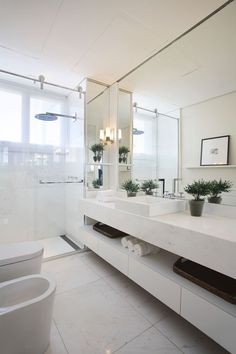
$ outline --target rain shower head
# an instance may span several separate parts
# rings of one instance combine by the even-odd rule
[[[133,128],[133,135],[140,135],[144,134],[144,131],[140,130],[136,129],[138,128]]]
[[[41,114],[37,114],[36,113],[35,118],[43,121],[54,121],[58,119],[57,115],[49,113],[39,113]]]
[[[47,112],[46,113],[42,113],[38,114],[35,115],[35,118],[44,121],[54,121],[58,119],[58,117],[60,117],[72,119],[75,121],[79,120],[81,118],[77,117],[77,116],[76,112],[74,116],[62,114]]]

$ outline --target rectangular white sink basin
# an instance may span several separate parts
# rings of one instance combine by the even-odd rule
[[[142,216],[150,217],[167,214],[181,212],[185,210],[186,202],[185,200],[169,199],[157,197],[149,196],[139,196],[135,197],[131,197],[122,199],[117,199],[115,202],[115,208],[131,213]]]

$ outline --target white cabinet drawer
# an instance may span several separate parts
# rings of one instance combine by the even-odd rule
[[[98,252],[97,252],[99,256],[100,256],[120,271],[126,275],[127,275],[128,271],[128,254],[126,254],[122,252],[118,249],[107,243],[102,241],[103,240],[99,240]]]
[[[138,284],[172,309],[178,313],[180,313],[180,298],[181,290],[180,286],[171,280],[165,277],[156,271],[130,257],[129,262],[129,277]]]
[[[190,322],[214,340],[221,345],[231,353],[236,353],[236,318],[224,311],[218,307],[210,303],[204,299],[183,288],[182,291],[181,314],[184,318]]]
[[[96,253],[97,253],[98,249],[98,238],[93,235],[94,234],[85,228],[87,227],[81,227],[79,231],[80,235],[80,241],[84,244],[90,249]]]

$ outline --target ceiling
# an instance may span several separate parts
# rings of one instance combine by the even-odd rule
[[[235,39],[236,29],[236,1],[232,3],[216,14],[198,27],[152,59],[121,81],[121,86],[128,90],[135,91],[135,99],[141,107],[153,108],[157,107],[160,112],[175,114],[175,110],[184,107],[204,101],[236,90],[236,43]]]
[[[149,0],[145,1],[139,0],[46,0],[0,0],[0,69],[2,69],[37,78],[39,74],[44,74],[46,80],[67,86],[74,87],[85,77],[90,77],[111,84],[159,49],[199,21],[225,2],[221,0]],[[178,56],[178,64],[184,58],[184,70],[187,69],[185,80],[189,79],[187,72],[197,69],[202,64],[194,58],[186,61],[186,55]],[[7,79],[6,75],[0,75],[2,79]],[[178,97],[173,99],[174,103],[178,102]],[[169,61],[167,69],[172,65]],[[164,72],[168,75],[168,69]],[[172,96],[176,94],[173,90]],[[176,52],[172,53],[176,56]]]

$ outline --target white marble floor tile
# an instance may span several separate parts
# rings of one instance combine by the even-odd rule
[[[50,340],[50,344],[45,354],[68,354],[68,352],[65,347],[63,342],[57,329],[53,321],[52,323]]]
[[[207,336],[178,315],[172,312],[172,314],[164,319],[155,324],[155,327],[169,339],[179,347],[184,353],[189,354],[224,354],[229,353],[221,347]]]
[[[118,274],[119,272],[113,267],[108,263],[105,261],[100,257],[94,253],[92,252],[89,252],[85,253],[83,258],[82,259],[83,262],[87,265],[97,274],[101,277],[104,277],[113,274]]]
[[[181,354],[182,352],[173,344],[165,337],[153,327],[144,332],[114,353],[119,354]]]
[[[55,300],[54,317],[57,326],[62,336],[67,349],[70,354],[76,354],[80,353],[87,354],[103,354],[111,353],[140,334],[146,329],[150,327],[150,323],[147,321],[129,304],[108,285],[101,279],[96,282],[85,285],[73,290],[63,293],[57,295]]]
[[[170,309],[158,300],[127,277],[120,273],[118,274],[106,277],[104,279],[108,284],[122,296],[140,313],[152,324],[154,324],[173,312]]]
[[[79,253],[72,256],[54,260],[46,262],[42,264],[42,274],[43,274],[56,280],[57,286],[57,293],[59,293],[73,289],[85,284],[98,280],[100,278],[91,268],[81,261],[82,258]]]

